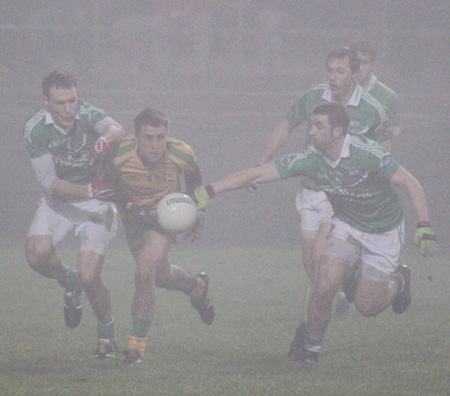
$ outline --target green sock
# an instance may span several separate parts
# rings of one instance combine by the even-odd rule
[[[101,339],[114,339],[114,325],[115,321],[113,317],[112,319],[109,323],[105,324],[103,324],[99,322],[97,322],[97,326],[98,338]]]
[[[130,335],[137,338],[146,338],[149,332],[151,321],[150,319],[144,320],[139,319],[135,318],[132,318],[132,326],[131,330]]]

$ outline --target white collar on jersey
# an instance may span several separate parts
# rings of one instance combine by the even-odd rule
[[[351,97],[346,105],[347,106],[352,106],[356,107],[358,106],[361,99],[362,92],[362,87],[358,84],[356,84],[356,86]],[[328,102],[332,101],[331,91],[328,84],[327,88],[322,96],[322,98]]]
[[[370,92],[374,86],[377,81],[377,78],[372,72],[368,82],[367,87],[368,88],[363,88],[368,92]]]
[[[340,162],[341,159],[350,157],[350,135],[346,133],[341,151],[340,156],[336,161],[332,161],[326,157],[318,150],[313,146],[312,145],[312,150],[323,157],[332,168],[336,168]]]
[[[69,131],[64,129],[60,127],[55,124],[53,119],[52,116],[48,110],[46,110],[45,117],[45,125],[49,125],[53,124],[56,129],[65,135],[67,135]],[[76,117],[76,120],[79,120],[79,115],[77,112],[75,119]]]

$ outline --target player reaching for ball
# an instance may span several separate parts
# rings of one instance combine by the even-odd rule
[[[109,174],[117,192],[117,203],[122,219],[129,247],[136,262],[135,283],[135,292],[132,303],[132,323],[124,363],[142,363],[147,343],[147,339],[156,304],[156,287],[182,291],[190,297],[191,304],[199,313],[204,324],[211,325],[214,319],[214,307],[208,296],[209,277],[203,272],[193,276],[188,275],[182,268],[169,263],[168,255],[171,247],[175,240],[175,236],[163,229],[157,220],[157,207],[162,198],[171,193],[180,192],[183,175],[188,195],[193,194],[193,190],[203,182],[194,152],[190,146],[180,140],[168,136],[169,120],[161,111],[148,108],[139,113],[134,121],[135,136],[129,135],[123,139],[109,164]],[[187,235],[193,242],[199,236],[203,222],[203,212],[199,211],[197,223]]]
[[[236,173],[210,185],[199,187],[194,191],[199,208],[205,208],[212,196],[246,187],[252,183],[264,183],[296,176],[306,176],[317,182],[318,187],[326,193],[334,211],[333,224],[315,272],[311,298],[308,308],[308,323],[304,337],[298,338],[291,348],[296,361],[310,363],[317,361],[331,317],[333,299],[343,283],[347,284],[343,291],[351,295],[359,312],[366,317],[376,316],[391,305],[394,312],[398,314],[405,312],[411,302],[410,273],[406,266],[399,264],[400,254],[404,241],[404,219],[401,204],[394,187],[398,187],[407,193],[416,214],[417,228],[414,239],[423,256],[431,255],[437,251],[436,237],[430,225],[425,195],[420,183],[396,161],[378,144],[363,137],[348,134],[350,118],[344,106],[333,102],[317,105],[312,112],[310,133],[312,145],[298,152],[258,167]],[[360,258],[362,263],[352,277],[345,278],[347,269]]]

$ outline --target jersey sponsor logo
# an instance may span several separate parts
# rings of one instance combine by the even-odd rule
[[[80,135],[76,135],[51,141],[49,145],[49,148],[53,157],[55,165],[60,167],[83,168],[86,164],[88,156],[88,152],[86,147],[87,141],[86,135],[82,134]]]
[[[50,150],[59,148],[62,152],[75,153],[86,148],[87,138],[85,134],[80,135],[76,135],[72,137],[55,140],[51,141],[48,146]]]
[[[369,198],[373,196],[373,194],[368,192],[356,191],[349,191],[348,189],[344,188],[335,188],[327,186],[319,187],[321,189],[326,193],[331,195],[348,197],[359,198]]]
[[[56,166],[74,168],[85,168],[87,160],[87,154],[82,152],[80,156],[75,153],[68,153],[63,156],[54,156],[54,162]]]

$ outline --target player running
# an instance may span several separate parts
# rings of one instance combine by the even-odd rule
[[[342,47],[329,52],[326,59],[327,82],[316,86],[306,91],[293,105],[287,115],[275,129],[269,140],[266,148],[258,164],[264,164],[271,160],[292,132],[303,123],[307,123],[308,130],[311,126],[311,115],[313,108],[319,104],[331,102],[339,103],[345,106],[351,118],[349,133],[365,136],[389,147],[390,132],[386,115],[380,103],[361,88],[357,81],[360,64],[357,52],[346,47]],[[304,336],[308,320],[308,307],[315,265],[318,261],[325,245],[325,240],[330,228],[333,211],[327,197],[323,191],[318,191],[315,180],[305,177],[301,177],[301,187],[297,192],[295,204],[301,220],[300,227],[300,236],[303,264],[309,279],[309,283],[305,293],[303,310],[300,322],[295,335],[294,342]],[[342,315],[348,308],[345,298],[341,297],[336,305],[336,313]],[[289,356],[295,358],[295,353],[290,349]]]
[[[195,155],[190,146],[179,140],[168,136],[169,121],[165,115],[159,111],[147,108],[134,119],[135,136],[129,136],[123,139],[110,164],[110,174],[117,193],[118,208],[121,213],[129,247],[136,262],[135,283],[135,292],[132,304],[132,321],[127,350],[124,362],[129,364],[142,362],[147,344],[147,339],[156,304],[156,287],[181,291],[190,297],[191,304],[199,313],[204,324],[211,325],[214,319],[214,307],[208,296],[209,277],[203,272],[193,276],[188,275],[182,268],[169,263],[168,254],[176,238],[163,230],[156,220],[156,208],[158,203],[166,194],[181,191],[181,182],[183,175],[188,195],[193,195],[194,188],[201,185],[202,179]],[[197,224],[188,236],[194,241],[200,234],[204,214],[200,211]]]
[[[64,316],[68,328],[77,328],[82,316],[82,289],[86,292],[98,321],[98,357],[102,357],[111,350],[114,337],[114,320],[111,309],[110,293],[100,276],[108,243],[116,234],[117,222],[115,206],[111,203],[103,202],[111,193],[96,176],[98,161],[110,152],[123,136],[122,128],[100,109],[79,99],[76,79],[71,75],[53,71],[42,81],[43,105],[27,121],[24,129],[24,139],[42,194],[38,207],[30,226],[26,246],[26,258],[32,269],[44,276],[57,280],[64,289]],[[80,244],[76,270],[64,265],[55,251],[57,245],[68,236],[72,231],[78,239]]]
[[[309,133],[313,145],[295,154],[291,154],[264,165],[233,174],[213,184],[194,190],[199,208],[204,208],[212,197],[221,193],[246,187],[251,183],[263,183],[295,176],[306,176],[315,182],[318,188],[326,193],[334,211],[333,225],[314,277],[314,284],[308,309],[308,323],[305,337],[299,338],[292,349],[298,362],[317,362],[331,316],[333,299],[343,283],[347,269],[360,257],[362,264],[345,282],[347,292],[352,294],[357,310],[363,315],[368,317],[377,315],[391,305],[395,313],[403,313],[411,303],[410,273],[407,267],[399,264],[400,253],[404,242],[404,218],[400,202],[394,187],[398,187],[407,192],[417,218],[417,229],[414,239],[424,257],[437,251],[436,237],[430,225],[425,195],[419,182],[396,161],[378,144],[363,137],[348,134],[350,118],[344,106],[337,103],[327,103],[315,106],[311,119],[312,126]]]

